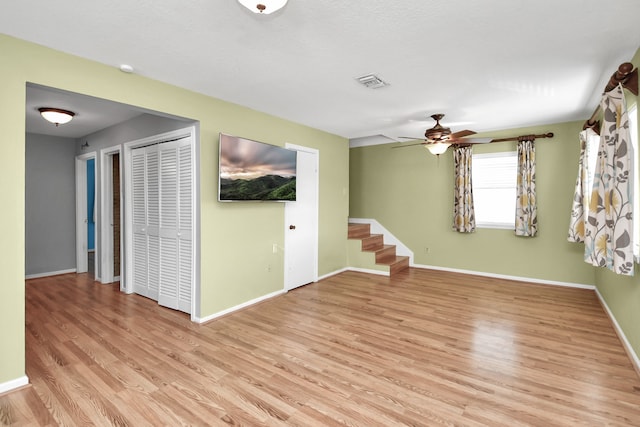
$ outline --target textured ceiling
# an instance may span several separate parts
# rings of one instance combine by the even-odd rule
[[[139,74],[242,105],[349,138],[364,138],[357,141],[385,140],[375,135],[419,137],[433,122],[427,117],[434,113],[446,113],[445,124],[456,130],[465,128],[484,131],[582,119],[590,115],[607,80],[621,62],[629,61],[640,45],[639,0],[486,0],[482,1],[384,0],[291,0],[283,10],[263,17],[249,12],[233,0],[114,0],[101,2],[81,0],[23,0],[4,3],[0,15],[0,32],[110,65],[131,64]],[[354,78],[373,72],[391,85],[374,91],[358,84]]]

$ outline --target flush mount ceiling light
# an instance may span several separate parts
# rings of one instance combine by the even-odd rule
[[[38,110],[43,118],[48,121],[55,124],[57,128],[58,125],[70,122],[75,115],[75,113],[70,111],[56,108],[43,107],[38,109]]]
[[[258,1],[248,0],[238,0],[240,4],[241,4],[252,12],[262,14],[270,14],[280,9],[285,6],[288,0],[262,0]]]

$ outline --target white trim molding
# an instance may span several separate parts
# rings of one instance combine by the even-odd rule
[[[320,281],[339,274],[346,271],[349,271],[349,268],[345,267],[345,268],[340,269],[326,274],[322,276],[318,277],[318,281]]]
[[[100,240],[100,251],[102,255],[99,259],[95,257],[95,265],[100,265],[100,268],[94,269],[101,272],[100,282],[104,284],[110,284],[119,280],[115,276],[113,272],[114,264],[113,218],[112,214],[113,210],[113,203],[112,199],[113,193],[113,156],[118,153],[119,159],[120,182],[122,183],[123,158],[121,145],[117,145],[110,147],[101,149],[99,153],[99,158],[95,161],[100,163],[99,186],[100,192],[98,212],[100,225],[95,227],[99,230],[97,241]],[[123,230],[122,223],[124,219],[123,210],[123,194],[122,185],[119,190],[120,198],[120,254],[124,254],[123,245]],[[123,263],[121,262],[120,272],[122,272],[122,267]]]
[[[74,268],[72,269],[62,270],[49,272],[39,273],[27,275],[25,276],[25,280],[53,276],[72,273],[76,273],[77,270]]]
[[[345,270],[350,271],[364,273],[389,277],[391,272],[387,271],[377,270],[372,269],[368,269],[353,267],[349,267]]]
[[[597,288],[593,285],[581,284],[577,283],[556,281],[533,278],[526,277],[497,274],[485,272],[468,270],[451,268],[436,266],[415,264],[413,267],[418,268],[443,271],[480,276],[523,282],[548,285],[568,287],[592,290]]]
[[[0,384],[0,395],[7,392],[23,387],[29,385],[29,380],[27,375],[20,377]]]
[[[197,317],[193,320],[197,323],[205,323],[234,312],[248,307],[259,303],[278,296],[283,294],[286,292],[283,290],[279,290],[240,304],[202,318]]]
[[[604,298],[596,287],[595,291],[598,298],[605,311],[609,317],[618,336],[622,342],[623,346],[631,360],[634,365],[636,371],[640,376],[640,358],[631,345],[624,332],[617,321],[613,313],[608,306]]]

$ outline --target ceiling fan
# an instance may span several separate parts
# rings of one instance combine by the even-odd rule
[[[419,145],[424,145],[433,154],[438,156],[446,151],[450,145],[463,146],[473,144],[484,144],[497,142],[516,141],[520,138],[525,137],[533,139],[538,138],[549,138],[553,137],[553,133],[549,133],[538,135],[528,135],[520,137],[496,138],[484,137],[486,138],[466,138],[477,133],[471,130],[464,130],[452,133],[450,128],[441,125],[440,121],[444,116],[444,114],[434,114],[430,116],[437,122],[435,126],[425,131],[425,139],[423,142],[393,147],[394,148],[401,148]],[[411,137],[399,137],[414,140],[419,138]]]
[[[491,138],[464,138],[476,134],[476,132],[471,130],[463,130],[452,133],[450,128],[441,125],[440,121],[444,116],[444,114],[434,114],[430,116],[436,121],[435,126],[426,130],[424,134],[425,138],[424,142],[394,147],[395,148],[400,148],[418,145],[425,145],[428,150],[433,154],[438,155],[444,153],[450,145],[472,144],[489,143],[495,140]],[[414,137],[399,137],[409,139],[419,139]]]

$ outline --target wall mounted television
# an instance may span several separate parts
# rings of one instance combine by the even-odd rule
[[[280,202],[296,200],[296,181],[297,151],[265,143],[220,133],[219,142],[219,161],[218,200],[222,202],[243,201],[276,201]]]

